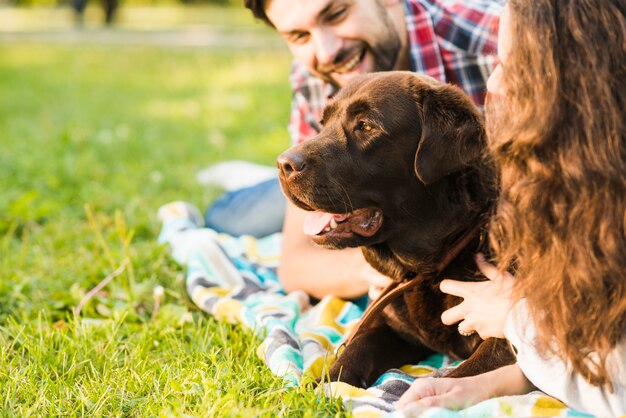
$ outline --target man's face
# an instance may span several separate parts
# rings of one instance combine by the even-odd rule
[[[401,7],[397,0],[268,0],[266,4],[266,14],[279,33],[286,41],[295,59],[307,66],[313,74],[340,87],[344,86],[350,79],[359,74],[377,71],[388,71],[396,68],[402,45],[399,27],[391,9]]]

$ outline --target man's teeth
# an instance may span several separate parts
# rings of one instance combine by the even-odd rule
[[[339,73],[343,73],[351,71],[358,65],[361,60],[361,54],[357,54],[345,64],[343,66],[336,69],[335,72]]]

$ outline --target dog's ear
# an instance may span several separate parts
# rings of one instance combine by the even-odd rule
[[[475,107],[459,88],[450,85],[418,82],[414,89],[414,96],[421,111],[422,132],[414,162],[414,167],[417,177],[425,184],[430,184],[452,173],[459,171],[480,156],[485,145],[485,132],[482,117]]]

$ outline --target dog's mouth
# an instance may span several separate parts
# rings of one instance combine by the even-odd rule
[[[370,238],[378,233],[383,224],[383,211],[377,207],[369,207],[361,208],[345,213],[333,213],[325,211],[308,199],[302,198],[291,189],[283,177],[281,177],[281,186],[286,196],[293,204],[307,212],[303,225],[303,232],[310,237],[315,244],[329,248],[341,248],[362,246],[372,242]]]
[[[319,245],[330,246],[341,246],[342,243],[356,235],[367,238],[372,236],[378,232],[382,225],[383,219],[382,211],[378,208],[370,207],[355,210],[349,213],[341,214],[336,214],[318,211],[309,212],[306,217],[303,226],[304,233],[310,236],[315,243]]]

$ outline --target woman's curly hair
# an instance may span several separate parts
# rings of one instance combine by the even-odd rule
[[[501,269],[514,269],[517,280],[516,295],[525,298],[539,335],[537,347],[540,352],[557,354],[594,385],[610,384],[606,361],[607,353],[626,336],[626,147],[626,0],[509,0],[512,50],[503,68],[503,84],[507,98],[488,107],[489,151],[500,169],[501,197],[491,228],[492,243]]]

